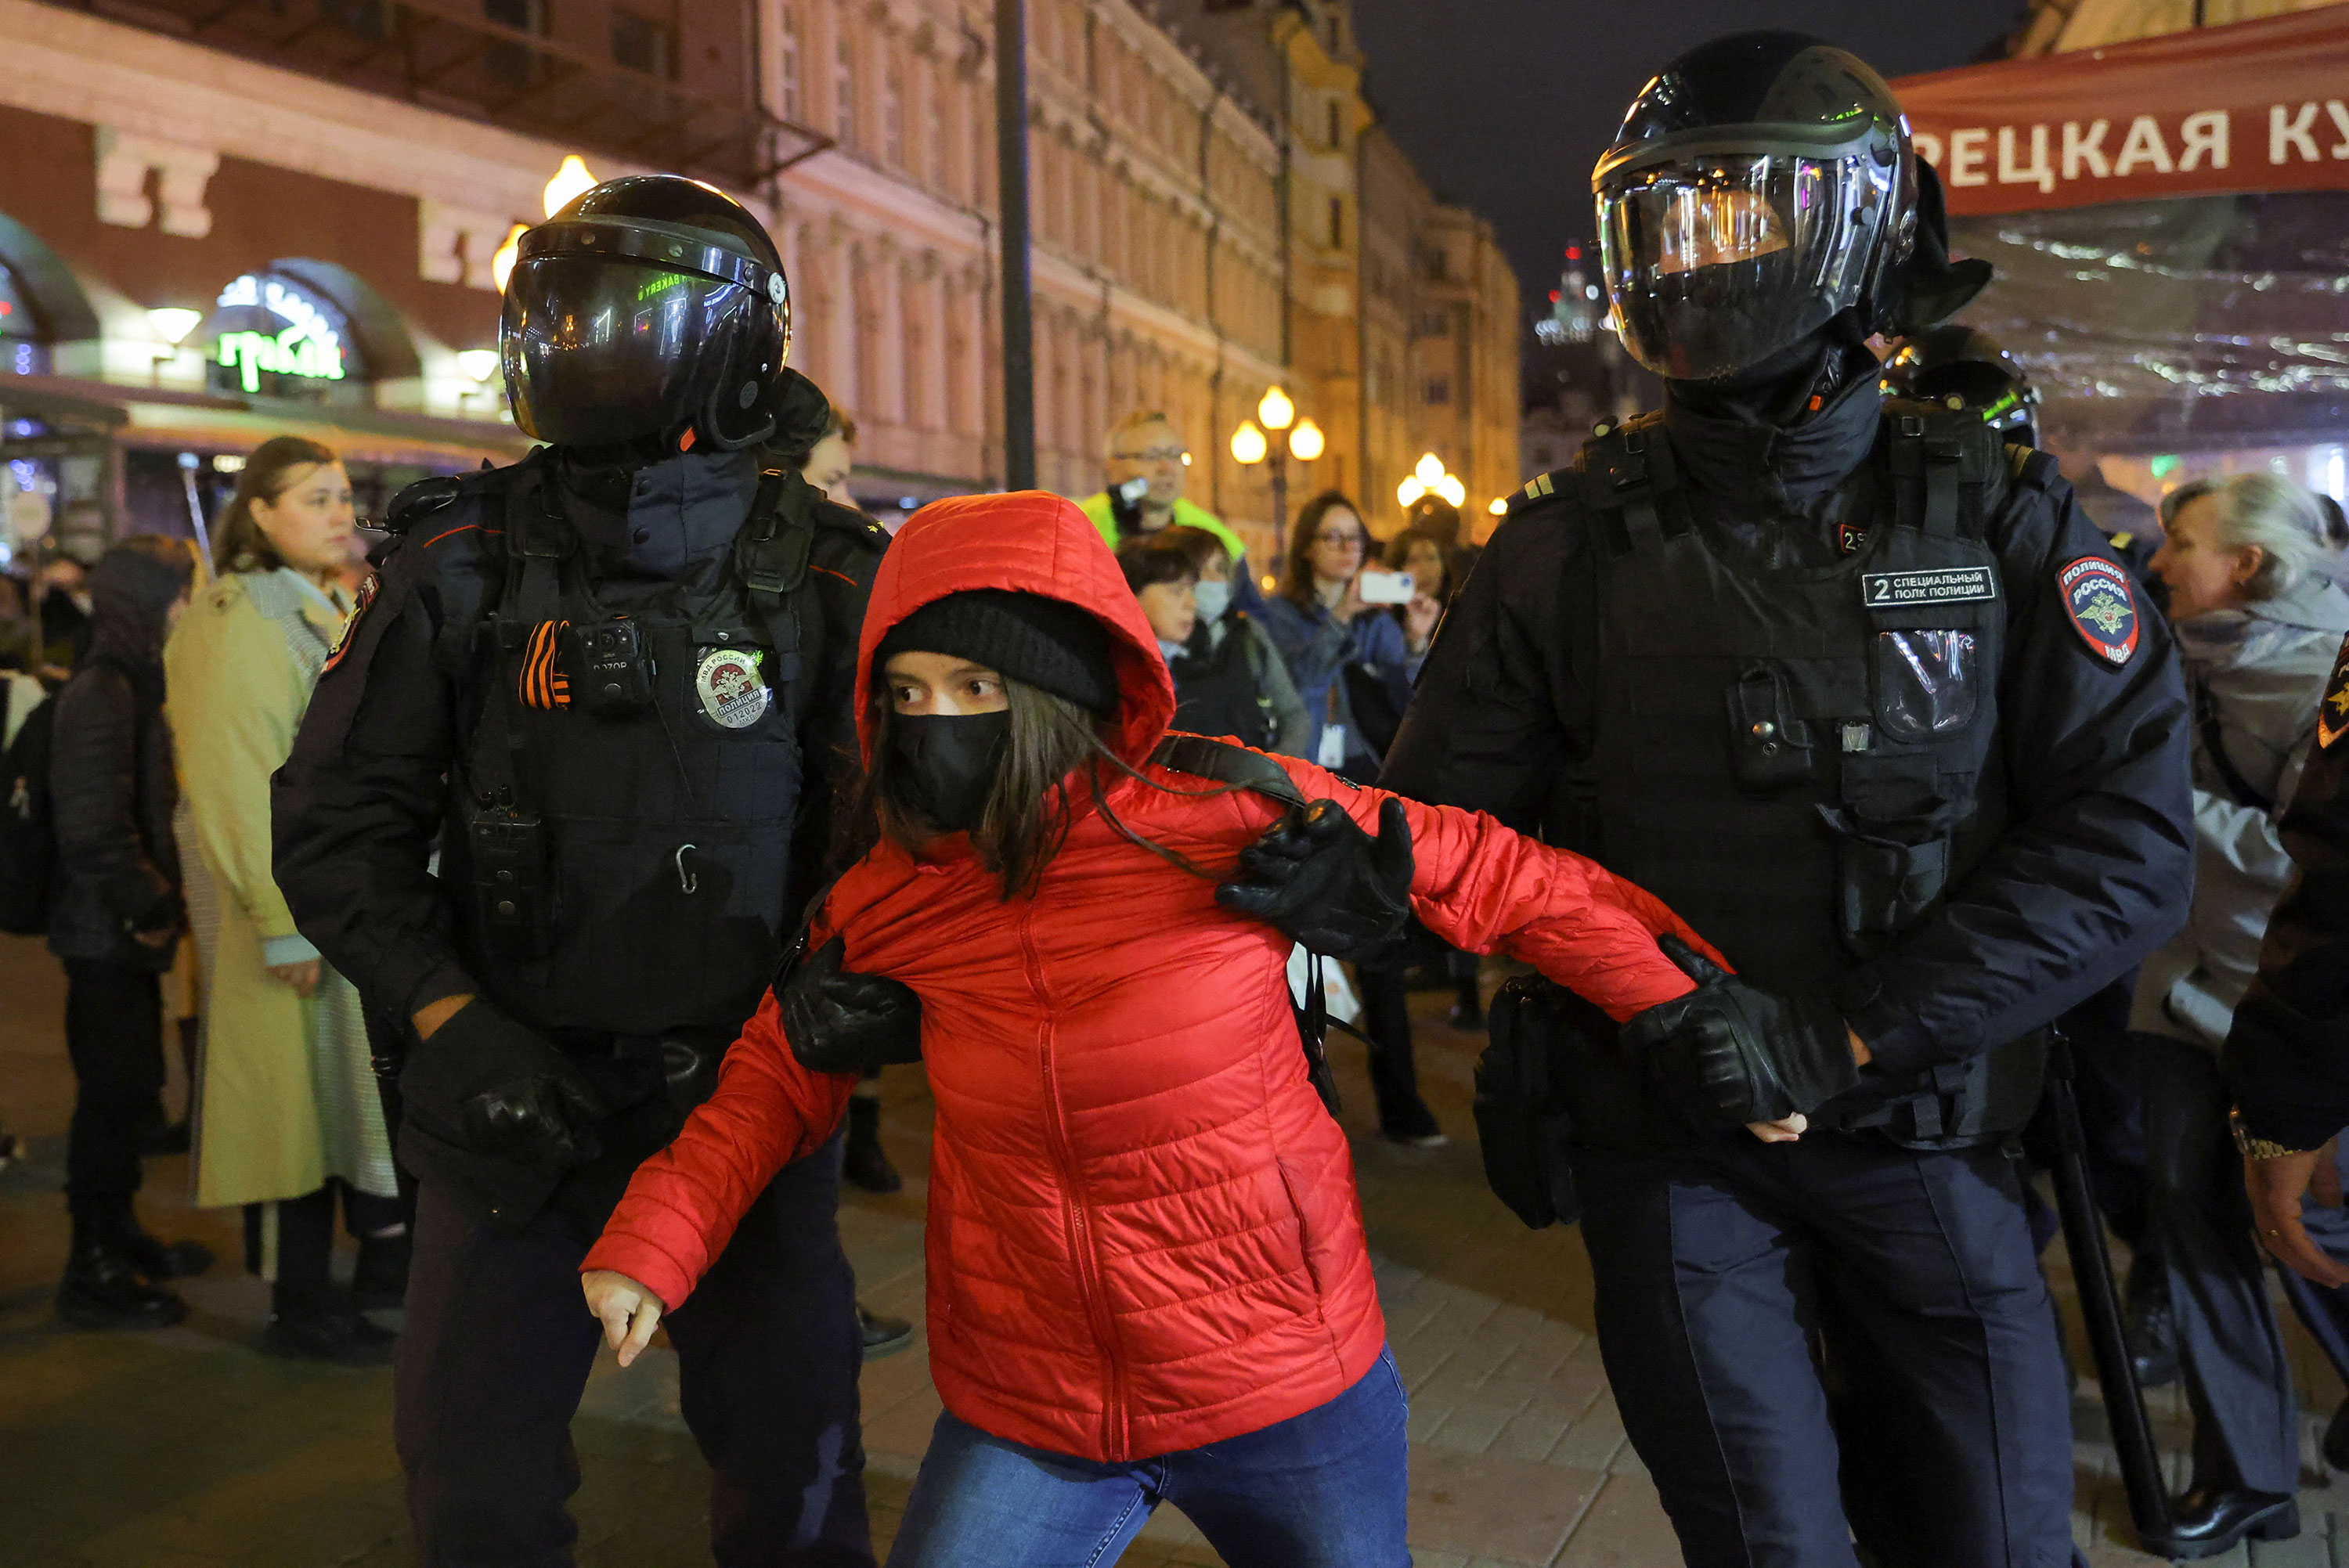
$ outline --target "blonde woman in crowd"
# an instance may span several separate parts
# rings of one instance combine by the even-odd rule
[[[2286,1357],[2253,1233],[2218,1053],[2256,970],[2268,919],[2293,872],[2277,826],[2313,748],[2320,699],[2349,625],[2349,600],[2333,583],[2341,564],[2320,499],[2288,479],[2260,473],[2187,483],[2163,499],[2164,542],[2148,566],[2164,582],[2196,721],[2192,758],[2196,869],[2188,926],[2142,965],[2130,1016],[2146,1100],[2150,1224],[2168,1273],[2193,1427],[2191,1473],[2172,1542],[2220,1550],[2247,1532],[2275,1540],[2292,1533],[2300,1471],[2300,1424]],[[2349,1308],[2334,1296],[2301,1302],[2321,1340],[2349,1331]],[[2308,1226],[2334,1256],[2349,1256],[2349,1226],[2336,1214]]]
[[[166,648],[167,707],[185,779],[181,839],[191,878],[209,882],[191,895],[207,995],[205,1034],[196,1087],[194,1162],[199,1203],[243,1206],[248,1266],[273,1284],[273,1305],[264,1346],[274,1354],[360,1365],[388,1362],[394,1336],[362,1315],[363,1305],[396,1305],[405,1287],[408,1240],[357,995],[299,934],[273,878],[269,779],[287,756],[316,683],[353,607],[340,579],[356,548],[350,480],[332,449],[300,438],[278,437],[254,452],[215,530],[215,582],[200,593]],[[335,1285],[329,1269],[337,1202],[360,1250],[351,1291]]]

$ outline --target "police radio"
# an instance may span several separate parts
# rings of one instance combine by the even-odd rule
[[[637,622],[623,617],[577,629],[582,677],[573,700],[586,712],[604,717],[629,717],[643,712],[653,704],[656,669]]]
[[[500,952],[518,961],[542,958],[553,950],[554,926],[548,876],[548,838],[543,820],[536,813],[515,809],[507,791],[495,803],[485,802],[468,814],[468,833],[477,910],[484,934]]]

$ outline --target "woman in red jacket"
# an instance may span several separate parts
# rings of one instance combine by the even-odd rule
[[[890,1561],[893,1565],[1108,1563],[1162,1499],[1176,1502],[1233,1565],[1405,1565],[1405,1399],[1387,1350],[1345,1136],[1309,1083],[1284,977],[1288,939],[1216,903],[1213,882],[1281,815],[1274,804],[1152,763],[1175,701],[1155,640],[1096,530],[1065,500],[1033,492],[936,502],[908,522],[882,563],[863,634],[861,736],[869,770],[862,817],[877,841],[831,890],[809,937],[819,956],[762,1006],[726,1059],[718,1089],[667,1150],[644,1163],[583,1270],[590,1305],[628,1360],[719,1253],[752,1197],[782,1164],[820,1146],[840,1120],[855,1077],[802,1066],[826,983],[905,989],[936,1103],[926,1243],[931,1369],[945,1407]],[[1589,862],[1464,812],[1402,802],[1413,850],[1413,912],[1442,938],[1475,953],[1506,949],[1622,1019],[1692,989],[1653,939],[1689,931],[1655,900]],[[1389,797],[1281,758],[1297,787],[1374,827]]]

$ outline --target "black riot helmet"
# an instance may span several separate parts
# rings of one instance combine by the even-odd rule
[[[1798,33],[1757,30],[1722,37],[1681,56],[1644,87],[1593,177],[1604,273],[1620,340],[1635,360],[1667,379],[1701,381],[1729,377],[1800,343],[1845,314],[1853,343],[1889,325],[1915,240],[1919,209],[1918,177],[1908,126],[1890,88],[1859,58]]]
[[[1949,404],[1950,407],[1971,409],[2012,441],[2036,448],[2039,444],[2035,418],[2040,395],[2018,358],[1988,334],[1972,327],[1952,324],[1926,328],[1905,337],[1883,366],[1882,382],[1887,391],[1902,397]]]
[[[790,347],[789,291],[779,254],[764,229],[740,203],[712,187],[675,175],[624,177],[597,185],[519,239],[516,262],[505,291],[501,343],[506,386],[517,424],[529,435],[558,446],[593,450],[701,445],[732,451],[767,438],[775,429],[771,398]]]

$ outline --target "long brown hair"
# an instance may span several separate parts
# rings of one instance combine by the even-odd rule
[[[291,487],[295,469],[339,463],[337,453],[319,443],[296,436],[282,436],[269,439],[248,457],[235,490],[213,532],[213,568],[220,573],[273,571],[286,564],[254,517],[253,503],[256,499],[274,505]]]
[[[1121,774],[1168,793],[1206,796],[1231,792],[1232,785],[1195,791],[1174,789],[1134,769],[1103,742],[1094,717],[1075,703],[1007,676],[1002,678],[1010,717],[1005,757],[970,841],[983,867],[1002,878],[1004,899],[1034,892],[1045,869],[1065,842],[1073,819],[1071,787],[1080,779],[1100,814],[1122,837],[1195,876],[1212,880],[1218,874],[1133,830],[1112,810],[1106,799],[1107,783]],[[885,678],[875,676],[868,728],[875,742],[852,805],[850,846],[859,853],[884,836],[910,851],[918,849],[939,830],[916,807],[889,742],[895,711]]]
[[[1319,603],[1311,562],[1311,554],[1321,521],[1328,512],[1341,508],[1352,513],[1362,541],[1364,563],[1371,562],[1377,545],[1360,510],[1344,493],[1332,489],[1316,496],[1301,509],[1290,542],[1282,595],[1301,607],[1310,610]]]

